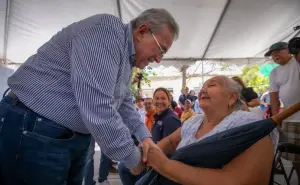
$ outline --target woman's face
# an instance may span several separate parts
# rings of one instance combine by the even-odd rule
[[[190,95],[195,96],[195,91],[191,90],[190,93]]]
[[[199,105],[203,110],[207,109],[226,110],[224,109],[229,110],[228,106],[233,104],[236,100],[236,96],[235,96],[231,93],[229,89],[224,87],[224,83],[221,77],[214,77],[205,82],[205,83],[203,87],[198,96],[199,104]]]
[[[162,91],[157,91],[154,95],[154,104],[158,113],[160,113],[164,111],[169,108],[170,104],[170,102],[168,96],[165,91],[160,90]]]

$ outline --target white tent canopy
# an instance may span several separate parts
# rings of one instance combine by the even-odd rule
[[[0,57],[4,62],[11,63],[23,63],[30,55],[34,54],[39,47],[53,36],[58,31],[64,27],[74,22],[95,14],[104,13],[112,14],[120,17],[124,22],[128,22],[146,9],[154,7],[157,8],[164,8],[171,12],[180,25],[180,36],[165,57],[166,60],[171,61],[175,60],[182,63],[187,63],[198,60],[220,60],[229,62],[233,61],[238,62],[245,62],[249,63],[263,60],[263,54],[270,45],[278,41],[287,41],[298,33],[293,30],[295,26],[300,25],[300,0],[84,0],[0,0]]]

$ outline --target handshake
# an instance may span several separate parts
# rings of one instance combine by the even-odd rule
[[[147,167],[151,167],[156,171],[160,171],[160,170],[166,163],[169,159],[168,158],[160,148],[153,142],[151,138],[146,138],[142,140],[142,141],[139,145],[142,151],[142,158],[140,162],[139,162],[137,166],[130,170],[132,174],[137,175],[144,171]]]

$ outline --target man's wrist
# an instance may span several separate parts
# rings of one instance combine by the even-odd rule
[[[148,129],[145,125],[141,125],[143,126],[138,127],[136,131],[134,132],[136,133],[133,133],[138,141],[141,141],[146,138],[152,138],[152,136]]]
[[[124,164],[126,168],[131,169],[135,168],[140,162],[142,157],[142,155],[141,150],[137,147],[135,147],[133,152],[128,156],[124,159]]]

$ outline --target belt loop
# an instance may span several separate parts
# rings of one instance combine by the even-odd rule
[[[14,99],[13,97],[12,104],[14,106],[16,106],[19,102],[18,98],[16,96]]]

